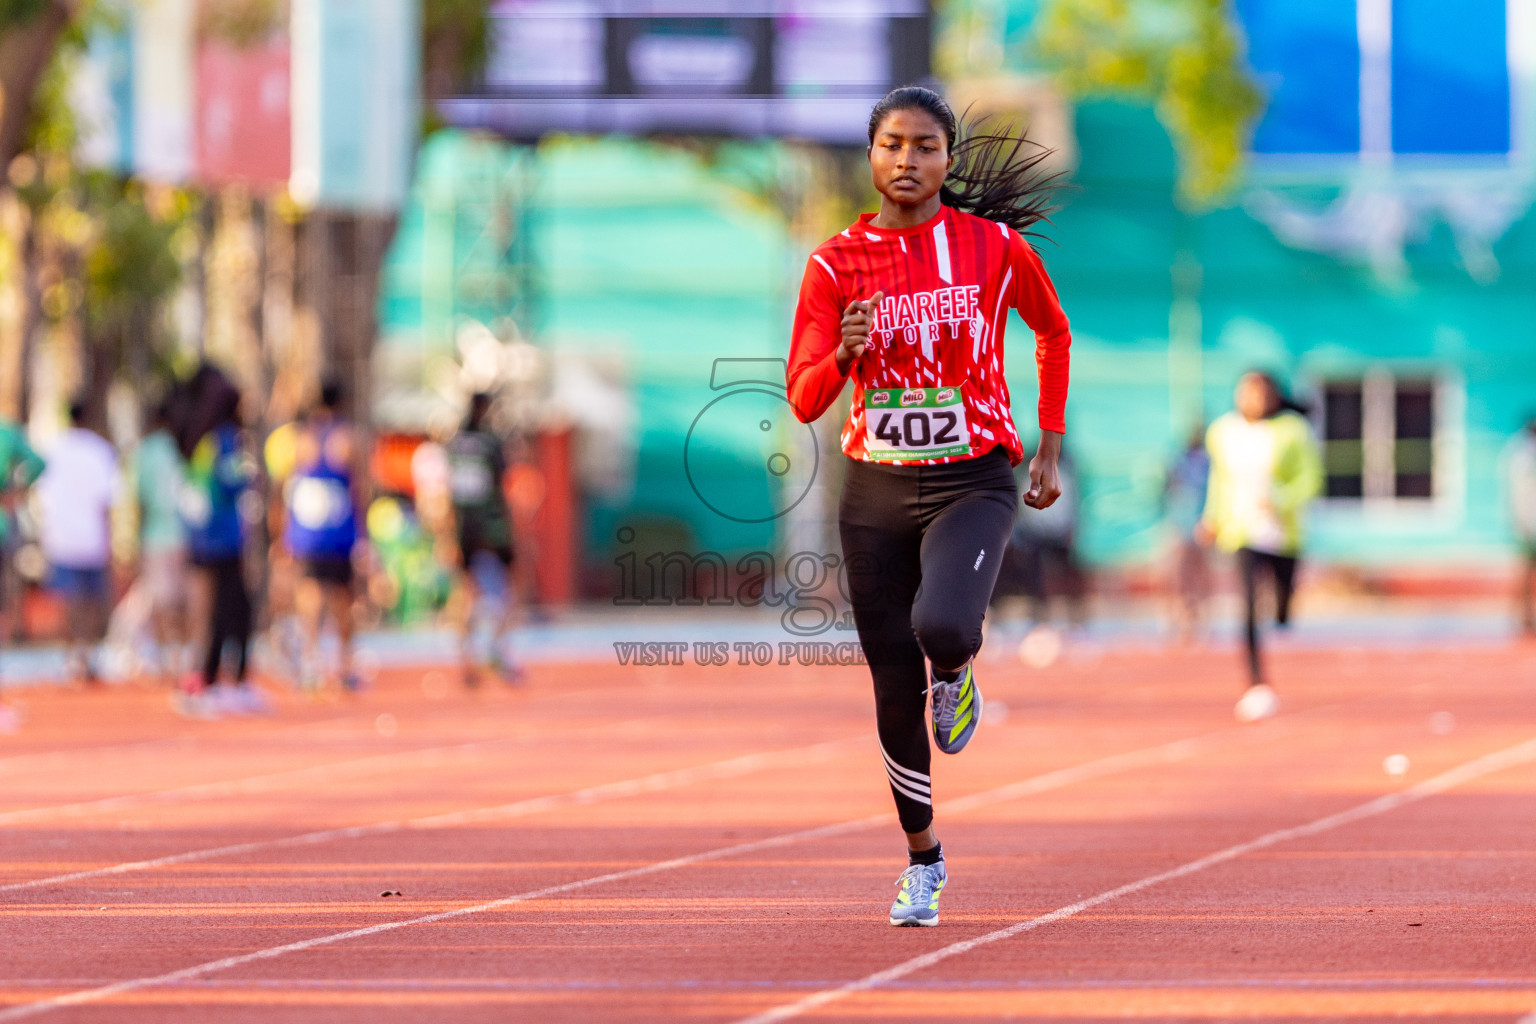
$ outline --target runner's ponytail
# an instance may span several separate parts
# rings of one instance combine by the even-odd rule
[[[946,206],[1005,224],[1026,235],[1041,236],[1030,229],[1041,221],[1047,221],[1054,208],[1053,195],[1060,186],[1060,174],[1042,169],[1054,151],[1024,136],[984,131],[988,118],[968,119],[961,125],[947,102],[938,93],[922,87],[908,86],[891,91],[872,109],[867,133],[871,147],[880,124],[894,111],[911,109],[925,111],[943,127],[953,163],[940,193],[940,201]]]

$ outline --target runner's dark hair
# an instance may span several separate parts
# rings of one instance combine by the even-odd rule
[[[928,114],[943,128],[954,162],[941,189],[940,200],[944,205],[1010,226],[1026,236],[1044,238],[1031,228],[1043,221],[1047,222],[1055,208],[1054,195],[1062,186],[1061,174],[1043,169],[1054,151],[1022,134],[989,131],[990,119],[985,117],[958,119],[949,105],[936,91],[918,86],[904,86],[887,93],[873,108],[867,128],[871,148],[881,124],[890,114],[902,110],[918,110]]]
[[[480,430],[492,405],[493,397],[489,392],[479,391],[471,395],[469,404],[464,424],[464,430]]]
[[[183,388],[184,404],[177,432],[178,446],[184,459],[190,459],[202,438],[215,429],[226,424],[239,425],[240,392],[224,373],[210,364],[201,365]]]

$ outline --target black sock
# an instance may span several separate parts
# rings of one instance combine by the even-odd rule
[[[909,850],[909,865],[935,865],[944,859],[941,842],[930,849],[922,851]]]
[[[932,670],[933,677],[938,681],[948,683],[953,682],[961,676],[963,669],[950,671],[940,670],[935,666]]]

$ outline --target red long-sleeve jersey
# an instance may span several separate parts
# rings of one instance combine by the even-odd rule
[[[856,459],[932,465],[978,456],[1002,443],[1015,466],[1023,460],[1023,447],[1011,417],[1009,392],[1002,368],[1007,309],[1017,309],[1035,334],[1040,428],[1063,433],[1069,373],[1070,328],[1054,289],[1036,253],[1017,231],[999,223],[945,207],[925,224],[903,229],[873,228],[870,213],[814,250],[807,263],[795,316],[787,378],[788,398],[802,422],[815,420],[832,404],[850,375],[856,385],[852,408],[841,434],[842,451]],[[902,407],[937,407],[958,414],[962,401],[965,422],[945,436],[961,438],[960,447],[932,445],[929,450],[951,452],[923,459],[921,446],[901,442]],[[843,312],[853,300],[866,300],[882,290],[885,296],[876,314],[865,352],[845,377],[835,363]],[[947,429],[938,419],[918,423],[926,443],[929,432]],[[892,443],[907,450],[902,458],[887,458]],[[880,408],[866,409],[866,390]]]

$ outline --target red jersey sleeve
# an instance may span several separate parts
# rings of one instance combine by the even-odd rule
[[[795,312],[786,382],[789,401],[800,421],[809,423],[822,415],[838,396],[847,378],[838,368],[835,353],[840,342],[842,305],[830,272],[814,255],[807,263]]]
[[[1038,414],[1040,429],[1065,434],[1065,409],[1068,392],[1071,336],[1069,322],[1061,307],[1056,291],[1038,255],[1018,232],[1010,230],[1010,264],[1014,272],[1014,282],[1009,300],[1035,334],[1039,395]]]

